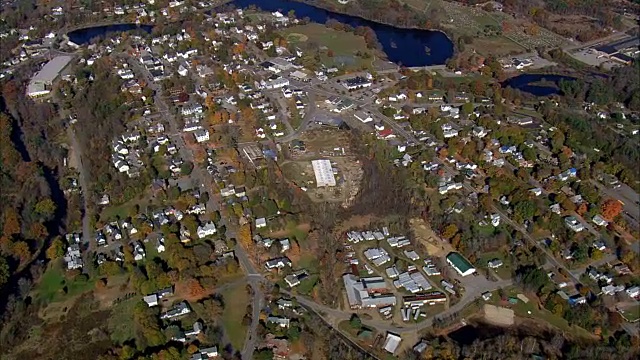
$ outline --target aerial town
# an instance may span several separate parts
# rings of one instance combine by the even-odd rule
[[[572,11],[561,10],[555,1],[541,0],[541,8],[530,8],[527,1],[366,0],[59,1],[3,0],[0,16],[0,106],[2,181],[0,216],[0,357],[8,359],[505,359],[631,359],[640,356],[640,49],[637,1],[606,2],[595,15],[590,1],[578,1]],[[581,22],[585,18],[603,25],[597,30]]]

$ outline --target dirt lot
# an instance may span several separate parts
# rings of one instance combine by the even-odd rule
[[[362,169],[357,159],[350,149],[347,134],[343,131],[332,129],[319,129],[306,133],[301,139],[305,144],[306,150],[292,153],[291,160],[281,165],[284,175],[298,186],[308,188],[307,192],[311,200],[321,202],[327,201],[332,202],[339,202],[346,206],[350,203],[358,192],[362,174]],[[317,159],[327,159],[331,161],[334,169],[337,169],[336,179],[337,187],[317,188],[311,161]]]
[[[437,235],[423,219],[415,218],[410,220],[411,227],[416,240],[425,247],[430,256],[442,257],[452,251],[448,243],[441,241]]]
[[[498,325],[504,326],[508,326],[513,325],[515,320],[514,311],[510,309],[495,306],[488,304],[484,304],[484,314],[486,321]]]

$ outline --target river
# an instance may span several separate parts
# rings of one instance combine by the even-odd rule
[[[287,0],[235,0],[227,4],[244,9],[253,6],[269,12],[279,11],[285,15],[293,9],[297,18],[301,19],[307,17],[313,22],[325,24],[330,18],[354,27],[367,26],[374,30],[385,54],[389,61],[409,67],[414,67],[445,64],[446,60],[453,56],[454,50],[453,44],[445,34],[439,31],[400,28],[367,20],[352,16],[332,12],[303,3]],[[103,37],[109,33],[135,30],[139,29],[149,33],[153,27],[146,25],[139,26],[135,24],[120,24],[118,25],[94,27],[76,30],[68,34],[70,40],[77,44],[87,44],[92,38]]]

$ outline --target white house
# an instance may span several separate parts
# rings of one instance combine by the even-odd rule
[[[635,286],[627,289],[624,291],[628,294],[627,295],[633,298],[640,296],[640,288],[639,286]]]
[[[608,222],[600,215],[598,214],[594,216],[592,220],[593,222],[594,223],[599,226],[607,226],[608,224]]]
[[[204,225],[197,228],[197,234],[200,239],[210,236],[215,234],[217,230],[214,223],[210,221]]]
[[[209,140],[210,139],[210,135],[208,130],[206,129],[199,129],[193,132],[195,138],[198,143],[201,143]]]
[[[574,217],[573,216],[569,216],[565,218],[565,223],[568,228],[576,232],[580,232],[584,230],[584,225],[580,222]]]
[[[257,228],[261,228],[266,227],[267,223],[265,218],[259,218],[255,220],[255,227]]]

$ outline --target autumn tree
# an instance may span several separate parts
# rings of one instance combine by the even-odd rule
[[[49,197],[38,202],[34,207],[34,211],[43,221],[47,221],[52,219],[54,215],[56,210],[56,206],[54,202]]]
[[[602,205],[601,209],[603,218],[609,221],[611,221],[622,212],[623,206],[621,202],[617,200],[613,199],[607,199]]]
[[[451,240],[458,232],[458,227],[454,224],[450,224],[446,226],[445,226],[442,232],[442,237],[448,240]]]
[[[252,240],[251,229],[249,224],[245,224],[240,227],[240,228],[238,232],[238,240],[240,244],[246,248],[250,248],[252,245]]]
[[[9,265],[4,257],[0,256],[0,287],[2,287],[7,281],[9,279],[10,273]]]
[[[136,345],[140,351],[150,347],[157,346],[165,344],[165,338],[158,321],[158,317],[154,310],[142,302],[140,302],[134,309],[133,314],[134,326],[134,330],[136,337]]]
[[[189,295],[193,298],[199,298],[203,296],[206,292],[205,290],[197,279],[193,278],[192,278],[187,281],[187,289],[188,287]]]
[[[64,244],[61,238],[60,237],[56,237],[52,242],[48,249],[46,251],[46,257],[51,260],[59,258],[63,256],[65,251]]]
[[[21,221],[19,216],[15,209],[11,208],[7,208],[5,211],[4,217],[3,230],[3,234],[8,237],[19,234],[21,230]]]
[[[29,247],[27,243],[23,241],[18,241],[13,244],[12,251],[15,257],[19,259],[22,263],[23,262],[27,260],[31,257],[31,253]]]

